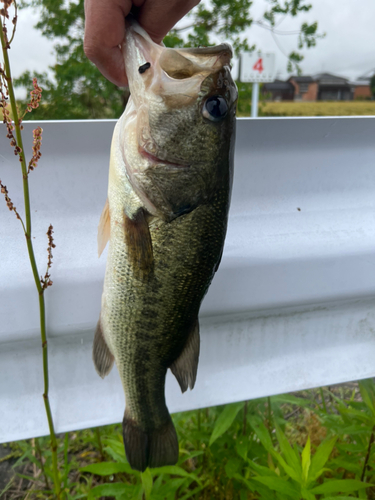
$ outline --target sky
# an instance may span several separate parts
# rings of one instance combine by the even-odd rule
[[[304,75],[312,75],[323,72],[328,72],[354,80],[360,76],[375,69],[375,31],[374,27],[375,13],[375,0],[309,0],[313,7],[310,12],[300,14],[296,19],[286,17],[277,29],[287,31],[296,30],[304,22],[310,22],[318,21],[318,33],[326,33],[326,37],[318,41],[316,47],[303,51],[305,58],[301,65]],[[53,42],[41,36],[39,32],[33,28],[38,19],[38,13],[29,9],[20,11],[16,36],[10,53],[13,76],[18,77],[25,69],[43,71],[54,63]],[[279,48],[274,41],[270,32],[254,24],[249,30],[247,34],[250,44],[256,43],[258,49],[264,52],[274,52],[276,56],[277,78],[285,79],[289,76],[286,71],[287,59],[282,51],[287,54],[297,49],[298,36],[277,36]],[[254,20],[261,20],[263,14],[269,3],[265,0],[253,0],[251,11]],[[238,74],[234,65],[234,76]],[[183,19],[180,24],[185,24]]]
[[[365,73],[375,69],[375,31],[374,27],[375,13],[375,0],[309,0],[313,7],[309,13],[301,14],[296,19],[286,18],[278,28],[286,31],[298,28],[302,21],[313,22],[318,20],[318,33],[326,33],[325,38],[317,41],[317,46],[303,51],[305,58],[301,65],[304,75],[312,75],[323,72],[333,73],[354,80]],[[270,33],[256,25],[249,32],[249,38],[265,51],[275,52],[277,61],[276,65],[281,77],[286,77],[286,59],[276,45]],[[297,36],[278,36],[278,43],[286,54],[297,47]],[[266,2],[255,0],[253,6],[255,18],[261,18]]]

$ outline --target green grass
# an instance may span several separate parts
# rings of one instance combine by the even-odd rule
[[[375,418],[375,385],[371,379],[357,384],[329,389],[307,391],[294,395],[285,395],[176,414],[173,418],[179,437],[180,457],[177,466],[147,470],[142,474],[131,470],[124,454],[120,425],[69,433],[60,437],[58,455],[64,494],[67,500],[100,498],[107,499],[173,500],[178,499],[225,500],[229,499],[250,500],[306,500],[362,498],[375,500],[375,456],[373,446]],[[16,476],[2,496],[2,500],[31,499],[51,499],[52,473],[48,437],[11,444],[13,455],[17,457]]]
[[[375,115],[375,101],[345,101],[333,102],[329,101],[305,102],[269,102],[261,101],[259,105],[259,116],[354,116]],[[238,116],[250,116],[250,104],[248,104],[248,110],[245,111],[245,105],[240,103],[239,108]]]

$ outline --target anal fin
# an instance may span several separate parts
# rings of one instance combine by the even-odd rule
[[[129,218],[124,212],[125,239],[128,250],[129,259],[132,265],[135,276],[139,279],[145,280],[153,270],[153,252],[151,236],[145,212],[141,207],[136,213],[133,218]]]
[[[93,359],[95,368],[98,374],[103,378],[110,373],[114,362],[114,356],[110,351],[104,339],[101,323],[99,319],[96,329],[93,346]]]
[[[101,215],[98,228],[98,234],[97,238],[98,244],[98,253],[99,257],[100,257],[110,237],[110,221],[109,206],[108,197],[107,199]]]
[[[175,376],[180,386],[182,392],[186,392],[187,388],[193,389],[196,379],[200,347],[199,324],[198,319],[197,319],[190,333],[184,348],[180,355],[173,363],[170,367],[171,371]]]

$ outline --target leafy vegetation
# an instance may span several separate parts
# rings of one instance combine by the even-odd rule
[[[84,498],[90,500],[102,498],[161,500],[188,499],[291,500],[306,500],[363,498],[375,499],[375,460],[374,447],[375,405],[375,385],[372,379],[357,384],[302,392],[296,395],[285,395],[176,414],[172,417],[179,436],[180,456],[178,465],[146,470],[143,474],[132,470],[125,458],[122,440],[121,427],[117,425],[66,434],[60,438],[58,452],[64,495],[67,500]],[[24,498],[27,490],[27,499],[54,498],[51,491],[52,477],[51,454],[48,450],[47,438],[12,443],[13,455],[19,457],[13,468],[18,472],[0,497],[5,500]]]
[[[69,2],[61,0],[23,0],[22,6],[35,8],[40,14],[40,19],[36,26],[44,36],[57,42],[55,46],[56,63],[50,68],[53,78],[46,73],[31,73],[27,71],[15,81],[16,86],[31,88],[33,78],[37,78],[39,84],[43,89],[43,105],[34,111],[32,117],[27,115],[24,119],[59,119],[118,118],[124,109],[128,96],[128,91],[117,87],[105,79],[91,62],[85,57],[83,49],[84,15],[84,0]],[[184,19],[184,26],[171,31],[164,41],[167,46],[174,47],[208,45],[224,40],[231,41],[237,54],[241,50],[253,50],[256,46],[250,42],[243,32],[255,23],[270,31],[276,36],[281,33],[276,27],[278,22],[285,16],[296,17],[301,13],[308,11],[313,7],[304,0],[294,0],[283,2],[276,0],[268,0],[269,6],[261,20],[254,20],[251,14],[252,0],[212,0],[201,4]],[[316,22],[310,25],[304,22],[296,32],[299,36],[298,49],[313,47],[320,36],[317,32],[318,26]],[[303,58],[301,53],[294,51],[289,57],[289,70],[298,70],[298,64]]]
[[[374,96],[375,98],[375,73],[374,73],[371,78],[370,82],[370,86],[373,98]]]

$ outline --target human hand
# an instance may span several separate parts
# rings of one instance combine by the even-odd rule
[[[119,45],[123,42],[125,31],[125,18],[130,12],[132,8],[136,8],[135,17],[139,23],[156,43],[160,43],[173,26],[201,0],[85,0],[85,25],[84,50],[86,55],[98,68],[105,77],[117,86],[124,86],[128,85],[123,57]]]

